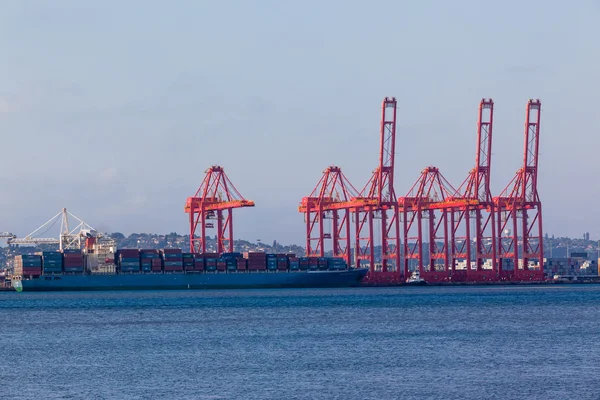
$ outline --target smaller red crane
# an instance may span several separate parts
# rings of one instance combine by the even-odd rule
[[[369,204],[369,201],[358,197],[358,192],[344,175],[338,166],[331,166],[323,171],[323,176],[310,195],[303,198],[298,210],[305,214],[306,230],[306,256],[324,257],[325,251],[325,241],[331,239],[332,243],[333,256],[344,258],[350,266],[351,232],[350,220],[352,210]],[[331,227],[329,233],[325,224],[326,219],[331,219]],[[370,202],[375,204],[375,199]]]
[[[214,165],[205,171],[206,175],[200,187],[192,197],[188,197],[185,206],[185,212],[189,213],[190,231],[190,253],[206,253],[206,229],[215,227],[213,223],[208,221],[216,219],[217,229],[217,253],[222,253],[225,249],[229,252],[233,252],[233,217],[232,212],[233,208],[254,207],[254,202],[243,197],[231,182],[225,173],[223,167]]]

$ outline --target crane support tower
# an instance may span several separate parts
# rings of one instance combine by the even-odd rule
[[[376,202],[359,198],[358,192],[344,175],[338,166],[331,166],[324,170],[321,179],[308,197],[303,198],[298,210],[305,214],[306,232],[306,255],[310,257],[325,257],[326,242],[331,240],[333,256],[344,258],[349,266],[351,262],[351,214],[353,209],[367,206]]]
[[[189,214],[190,234],[190,252],[195,253],[206,253],[206,229],[214,228],[213,220],[216,220],[217,238],[217,250],[219,254],[225,251],[233,252],[233,215],[232,211],[234,208],[251,207],[255,205],[253,201],[244,198],[231,182],[225,173],[223,167],[214,165],[205,171],[205,177],[200,187],[192,197],[188,197],[184,209]]]
[[[524,280],[538,280],[543,279],[543,251],[542,206],[537,187],[538,177],[539,143],[541,108],[541,102],[537,99],[530,99],[526,106],[526,116],[524,138],[524,148],[523,165],[517,172],[515,176],[498,197],[494,198],[494,204],[497,210],[498,225],[499,251],[498,258],[500,271],[504,273],[503,266],[505,262],[512,263],[512,270],[514,275],[513,279]],[[523,245],[518,245],[520,239]]]
[[[360,194],[361,198],[377,200],[376,206],[368,206],[355,209],[355,262],[358,267],[361,260],[367,260],[371,271],[365,280],[370,281],[378,280],[375,276],[378,272],[391,273],[386,279],[400,279],[400,229],[398,207],[394,184],[397,101],[395,97],[385,97],[382,102],[380,133],[379,164]],[[381,219],[381,270],[375,266],[374,219]]]

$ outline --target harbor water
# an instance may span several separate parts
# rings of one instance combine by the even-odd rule
[[[39,399],[349,399],[600,399],[600,285],[552,285],[548,286],[502,286],[190,291],[62,292],[52,293],[0,292],[0,321],[2,398]]]

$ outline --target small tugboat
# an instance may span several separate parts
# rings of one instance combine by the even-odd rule
[[[418,269],[411,274],[410,278],[407,279],[405,284],[408,285],[427,285],[427,283],[424,279],[420,277],[420,273]]]

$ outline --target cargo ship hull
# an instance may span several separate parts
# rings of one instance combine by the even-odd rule
[[[173,290],[196,289],[232,289],[255,288],[298,288],[321,287],[343,287],[358,286],[366,275],[368,269],[348,269],[350,270],[332,271],[270,272],[208,273],[127,273],[100,275],[86,275],[68,274],[45,276],[29,279],[21,279],[22,291],[72,291],[95,290]]]

